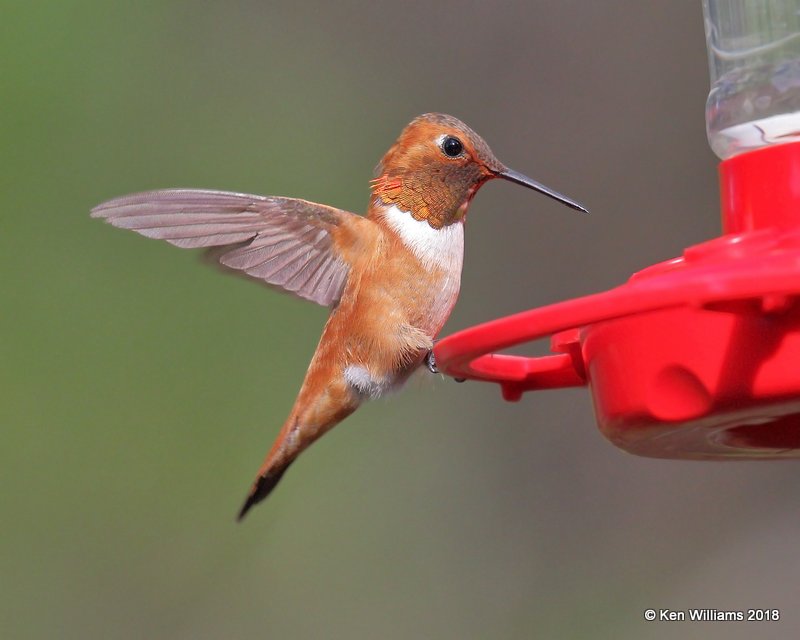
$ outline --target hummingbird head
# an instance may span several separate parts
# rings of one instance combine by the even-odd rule
[[[376,168],[376,177],[372,182],[373,202],[378,206],[394,205],[421,221],[426,221],[431,227],[438,229],[464,219],[470,202],[481,185],[490,179],[502,178],[539,191],[577,210],[586,211],[584,207],[519,173],[505,167],[495,156],[484,140],[463,122],[449,115],[431,113],[419,116],[406,126],[395,143],[384,156]]]

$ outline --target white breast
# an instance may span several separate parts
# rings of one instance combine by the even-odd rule
[[[457,222],[438,229],[433,228],[425,221],[420,221],[413,218],[410,213],[402,211],[395,206],[385,208],[383,214],[387,223],[400,237],[426,267],[438,266],[451,274],[456,274],[459,281],[463,262],[464,242],[464,226],[462,222]]]
[[[457,222],[438,229],[431,227],[427,222],[414,219],[411,214],[392,206],[383,210],[384,218],[389,227],[393,229],[404,243],[416,256],[425,268],[430,270],[438,268],[443,271],[442,278],[435,283],[436,291],[430,291],[430,305],[427,310],[425,322],[417,327],[432,338],[436,337],[452,311],[459,293],[464,250],[464,222]]]

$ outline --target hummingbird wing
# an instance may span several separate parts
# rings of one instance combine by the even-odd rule
[[[181,248],[214,247],[208,252],[223,268],[241,272],[253,278],[324,306],[335,305],[340,297],[350,268],[340,248],[351,241],[358,225],[369,221],[364,218],[345,211],[299,199],[207,190],[170,189],[133,194],[113,199],[93,208],[90,216],[103,219],[117,227],[133,230],[147,237],[161,239]]]

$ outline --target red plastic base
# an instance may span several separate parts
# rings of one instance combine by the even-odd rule
[[[750,457],[798,456],[800,450],[800,400],[796,396],[800,383],[800,317],[796,309],[767,317],[759,313],[716,311],[684,307],[624,318],[592,326],[584,336],[582,347],[601,431],[616,445],[634,453],[655,457],[704,458],[723,456]],[[776,433],[771,426],[780,419],[783,428]]]
[[[600,429],[613,443],[633,453],[657,457],[702,459],[800,457],[800,178],[800,142],[755,151],[721,163],[723,225],[729,235],[687,249],[682,257],[644,269],[617,289],[525,312],[462,331],[439,342],[435,350],[439,368],[450,375],[500,383],[505,399],[517,400],[525,390],[590,385]],[[551,335],[554,355],[541,358],[499,355],[490,352]]]

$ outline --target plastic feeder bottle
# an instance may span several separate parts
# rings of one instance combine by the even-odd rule
[[[525,390],[589,386],[600,431],[614,444],[630,452],[653,457],[695,459],[800,457],[800,18],[797,0],[706,0],[703,4],[712,83],[706,113],[709,142],[719,158],[723,236],[686,249],[682,256],[647,268],[612,290],[523,312],[462,331],[440,341],[434,351],[441,370],[452,376],[500,383],[505,400],[517,400]],[[552,355],[533,358],[492,353],[518,344],[551,336]]]

